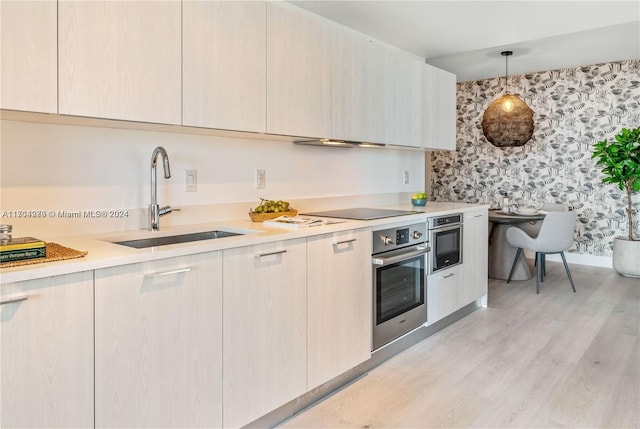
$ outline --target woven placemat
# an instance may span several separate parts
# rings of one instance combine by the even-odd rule
[[[85,251],[80,251],[62,246],[56,243],[46,243],[46,258],[38,258],[15,261],[0,263],[0,268],[4,268],[43,263],[84,257],[89,252]]]

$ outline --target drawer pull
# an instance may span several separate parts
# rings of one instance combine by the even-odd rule
[[[448,278],[454,275],[454,273],[447,273],[445,274],[444,274],[440,277],[444,279],[447,278]]]
[[[0,301],[0,305],[2,305],[19,302],[28,300],[28,295],[14,295],[16,296],[7,297],[1,300]]]
[[[283,254],[287,252],[287,250],[280,250],[278,251],[277,251],[262,253],[255,254],[255,257],[259,259],[259,258],[276,255]]]
[[[154,278],[163,276],[176,274],[183,273],[191,271],[192,267],[187,267],[183,268],[169,271],[155,273],[151,273],[145,274],[145,278]]]
[[[335,246],[340,246],[340,245],[352,243],[356,241],[356,239],[354,238],[350,239],[341,241],[338,241],[332,244]]]

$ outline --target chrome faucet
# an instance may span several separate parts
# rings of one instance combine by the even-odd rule
[[[156,231],[159,230],[159,217],[172,212],[171,206],[159,207],[157,200],[157,172],[156,168],[158,155],[161,155],[163,160],[164,176],[167,179],[171,178],[169,160],[166,150],[162,147],[158,146],[153,151],[151,159],[151,173],[150,177],[151,183],[151,200],[148,211],[149,224],[148,229],[152,231]]]

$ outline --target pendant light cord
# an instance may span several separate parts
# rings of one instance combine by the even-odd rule
[[[508,94],[509,94],[508,89],[508,56],[506,56],[505,59],[505,95]]]
[[[511,51],[502,51],[500,55],[505,56],[505,95],[509,94],[508,89],[508,57],[512,55],[514,53]]]

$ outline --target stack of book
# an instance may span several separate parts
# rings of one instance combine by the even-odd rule
[[[22,238],[14,238],[0,242],[0,263],[7,262],[46,257],[46,244],[44,241],[31,237],[24,237]]]

